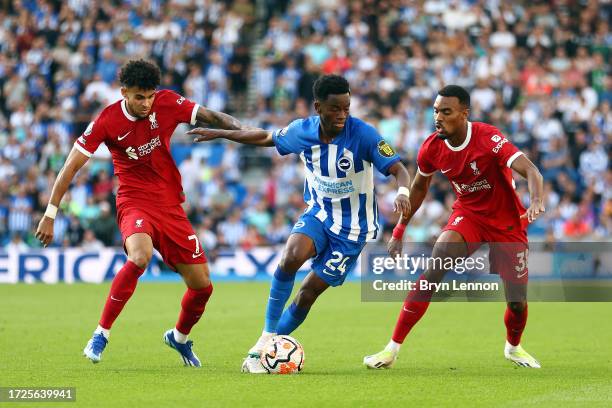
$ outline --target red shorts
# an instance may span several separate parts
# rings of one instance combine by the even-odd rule
[[[168,207],[148,207],[141,205],[126,204],[118,207],[117,219],[124,243],[128,237],[136,233],[145,233],[151,236],[154,248],[158,250],[166,264],[176,271],[175,264],[201,264],[207,262],[207,258],[196,234],[183,209],[180,205]]]
[[[480,247],[482,243],[488,243],[490,248],[489,254],[491,273],[499,274],[503,280],[515,283],[526,283],[528,279],[527,259],[528,255],[527,220],[521,218],[521,227],[505,231],[489,224],[483,219],[465,211],[458,209],[453,211],[443,231],[452,230],[460,233],[468,245],[468,251],[470,255]]]

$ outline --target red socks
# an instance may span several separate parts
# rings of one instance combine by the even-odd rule
[[[392,339],[395,343],[402,344],[406,337],[413,327],[421,318],[425,313],[429,305],[432,294],[432,290],[421,290],[419,286],[421,281],[427,281],[422,274],[416,282],[416,288],[409,293],[404,303],[396,324],[392,337]],[[526,304],[523,312],[514,312],[508,306],[504,316],[504,320],[507,330],[507,340],[511,345],[515,346],[519,344],[527,321],[528,313],[528,308]]]
[[[416,282],[416,288],[409,293],[404,303],[396,324],[392,337],[392,340],[396,343],[402,344],[408,334],[414,325],[419,321],[426,311],[429,305],[432,294],[432,290],[421,290],[419,287],[421,281],[426,281],[425,277],[422,274]]]
[[[145,271],[139,267],[129,259],[124,266],[119,271],[114,278],[111,285],[110,291],[105,304],[99,324],[102,328],[109,330],[127,302],[132,295],[137,285],[138,279]]]
[[[121,312],[125,305],[132,295],[137,285],[138,278],[145,272],[134,263],[128,260],[115,276],[111,285],[110,292],[106,301],[99,324],[104,329],[110,330],[114,322]],[[188,288],[183,297],[181,304],[182,307],[176,327],[178,331],[186,335],[189,334],[193,326],[198,322],[213,291],[213,287],[211,283],[208,287],[200,289],[194,289]]]
[[[515,346],[519,344],[521,339],[522,334],[526,325],[528,314],[528,308],[526,304],[524,309],[521,313],[512,311],[508,306],[504,316],[504,322],[506,326],[507,332],[507,340],[511,345]]]
[[[181,333],[186,335],[189,334],[193,326],[198,322],[213,291],[213,287],[212,283],[208,286],[201,289],[195,289],[187,288],[181,303],[182,308],[175,328]]]

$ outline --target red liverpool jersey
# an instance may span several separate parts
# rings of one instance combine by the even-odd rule
[[[461,146],[453,147],[448,141],[437,138],[437,131],[430,135],[421,146],[417,158],[418,170],[421,175],[428,176],[439,170],[448,178],[454,189],[457,198],[452,209],[461,209],[471,213],[493,226],[502,229],[520,226],[520,216],[526,211],[515,192],[512,176],[511,163],[522,154],[495,126],[478,122],[468,122],[466,139]]]
[[[132,202],[144,203],[156,206],[167,206],[179,204],[184,201],[180,174],[170,152],[170,139],[179,123],[195,124],[199,105],[170,90],[160,90],[155,93],[155,97],[148,117],[142,119],[133,116],[128,112],[125,100],[120,100],[106,107],[77,140],[74,147],[90,158],[103,141],[111,152],[115,173],[120,181],[117,196],[117,205]]]

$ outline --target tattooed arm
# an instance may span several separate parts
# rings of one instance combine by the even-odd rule
[[[197,124],[195,125],[202,127],[212,127],[231,130],[237,130],[248,129],[249,127],[242,125],[237,119],[230,115],[209,109],[203,106],[200,106],[196,115]]]

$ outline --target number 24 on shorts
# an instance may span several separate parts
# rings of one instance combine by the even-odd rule
[[[345,257],[341,252],[337,251],[332,251],[332,257],[326,262],[325,267],[332,271],[338,270],[343,276],[346,272],[346,263],[350,257],[348,256]]]

